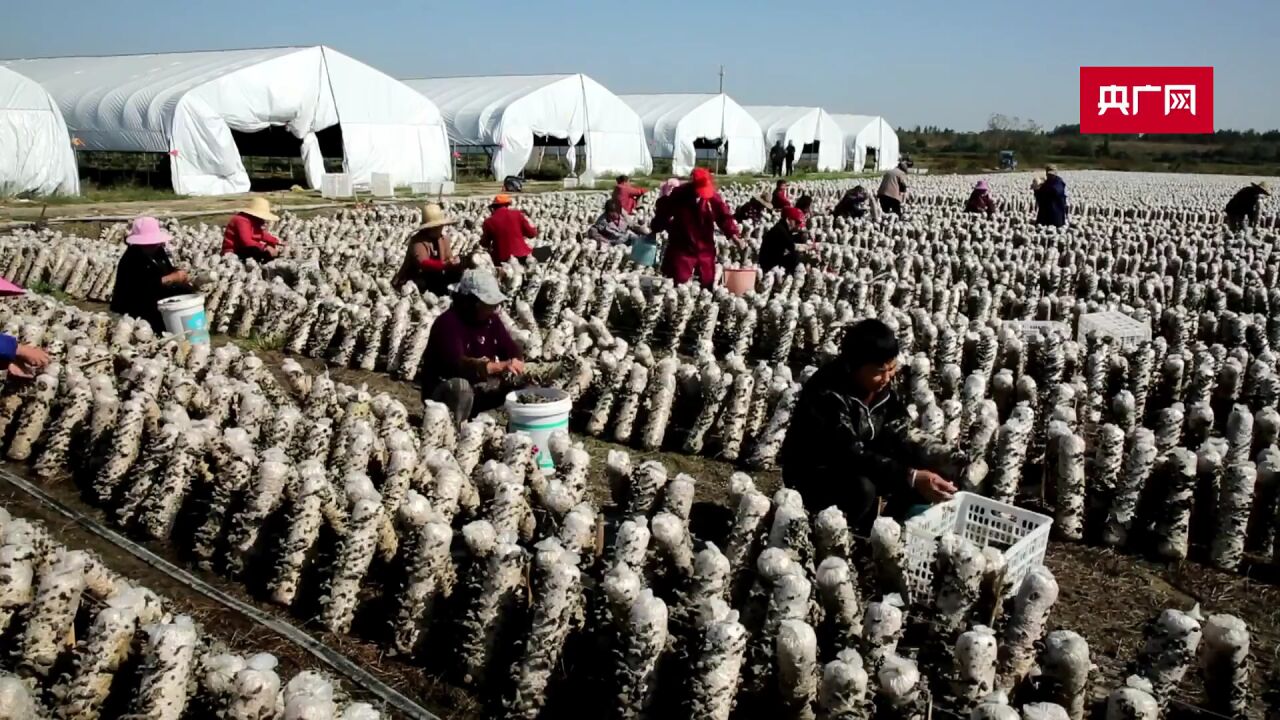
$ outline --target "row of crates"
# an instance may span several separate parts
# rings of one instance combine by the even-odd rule
[[[355,196],[355,189],[351,177],[344,173],[330,173],[322,176],[321,183],[321,196],[328,199],[351,198]],[[455,183],[451,181],[436,181],[410,183],[410,190],[413,195],[429,195],[452,194],[455,190]],[[372,196],[382,198],[395,198],[395,189],[390,173],[372,173],[370,177],[369,191]]]

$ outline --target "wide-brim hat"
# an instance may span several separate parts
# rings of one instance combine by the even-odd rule
[[[1058,167],[1053,164],[1047,164],[1044,171],[1048,174],[1058,174]]]
[[[979,180],[975,185],[975,190],[988,191],[989,189],[987,181],[983,180]]]
[[[451,292],[460,295],[470,296],[487,305],[497,306],[505,302],[507,298],[502,292],[493,273],[486,270],[476,269],[470,269],[464,272],[459,282],[450,286]]]
[[[717,194],[712,174],[705,168],[695,168],[691,174],[690,183],[694,188],[699,198],[706,200]]]
[[[1259,188],[1265,194],[1269,196],[1271,195],[1271,187],[1269,182],[1264,180],[1265,181],[1256,182],[1252,184]]]
[[[446,226],[456,224],[457,219],[446,215],[446,213],[440,205],[432,203],[424,206],[422,212],[423,222],[420,229],[428,229]]]
[[[172,238],[170,234],[162,229],[157,218],[144,216],[134,220],[130,233],[125,240],[128,245],[144,246],[168,244]]]
[[[252,197],[246,207],[240,208],[239,212],[270,222],[277,220],[279,217],[270,210],[270,205],[266,198],[260,197]]]
[[[26,291],[21,287],[12,282],[7,279],[0,277],[0,297],[16,296],[25,294]]]

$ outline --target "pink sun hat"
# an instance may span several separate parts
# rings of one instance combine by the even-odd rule
[[[0,277],[0,297],[4,297],[22,295],[26,292],[24,289],[7,279]]]
[[[990,190],[987,181],[981,180],[976,183],[975,188],[977,190],[986,191]]]
[[[125,242],[130,245],[161,245],[166,244],[171,240],[171,236],[161,228],[159,221],[155,217],[143,216],[134,220],[130,233]]]

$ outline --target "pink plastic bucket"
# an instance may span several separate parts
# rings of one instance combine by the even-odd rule
[[[735,295],[741,296],[755,289],[757,270],[753,268],[726,268],[723,272],[723,278],[726,288]]]

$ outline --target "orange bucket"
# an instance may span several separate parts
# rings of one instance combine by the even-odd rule
[[[723,281],[728,290],[735,295],[741,296],[755,289],[757,274],[756,268],[727,268],[723,269]]]

